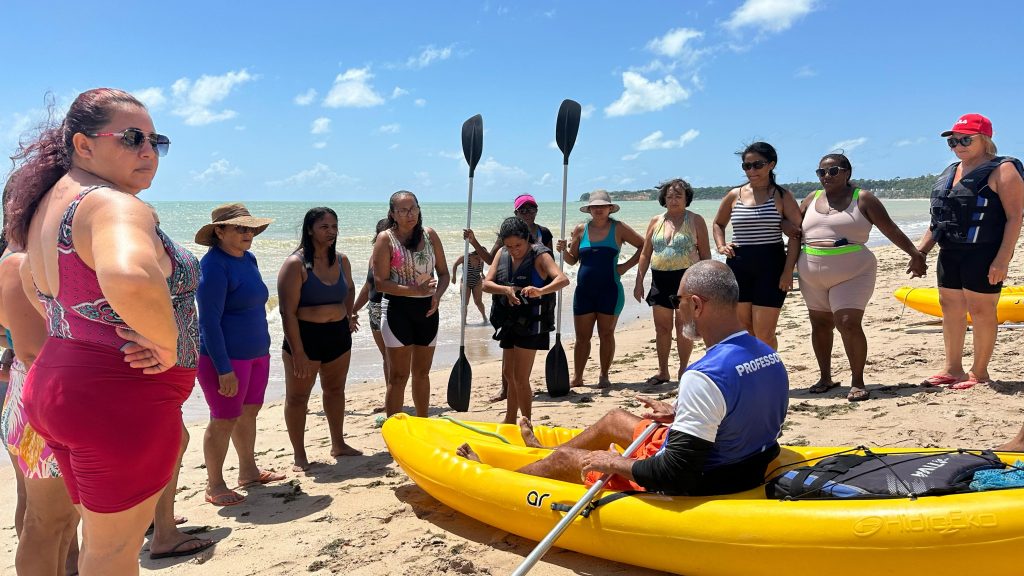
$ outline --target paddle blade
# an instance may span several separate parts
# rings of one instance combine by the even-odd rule
[[[476,167],[482,155],[482,141],[483,137],[482,116],[478,114],[465,121],[462,127],[462,144],[465,158],[469,166],[469,176],[471,179],[474,175]]]
[[[454,366],[449,379],[447,394],[447,403],[453,409],[459,412],[465,412],[469,410],[471,388],[472,370],[469,362],[465,355],[464,347],[460,347],[460,357]]]
[[[563,155],[563,163],[568,164],[569,156],[576,141],[580,124],[581,114],[581,105],[577,102],[570,99],[567,99],[562,102],[558,112],[556,127],[556,142]]]
[[[570,390],[570,384],[567,360],[565,352],[560,341],[560,334],[556,333],[554,346],[548,353],[545,364],[545,372],[547,388],[550,397],[559,397],[567,395]]]

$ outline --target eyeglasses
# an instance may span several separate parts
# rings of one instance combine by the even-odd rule
[[[837,166],[833,166],[825,170],[821,168],[815,170],[815,174],[820,178],[821,178],[827,175],[830,176],[834,176],[838,175],[840,171],[846,170],[848,168]]]
[[[955,148],[958,144],[964,147],[969,147],[973,142],[975,136],[963,136],[959,138],[951,137],[947,138],[947,143],[950,148]]]
[[[524,214],[535,214],[538,210],[538,206],[521,206],[516,212]]]
[[[164,156],[168,153],[170,142],[169,138],[164,135],[154,133],[148,134],[137,128],[128,128],[121,132],[97,133],[88,134],[92,137],[116,136],[121,138],[121,143],[130,150],[136,150],[141,147],[144,141],[148,139],[157,156]]]
[[[704,297],[697,294],[689,294],[685,296],[681,297],[677,294],[670,294],[667,298],[673,308],[678,308],[681,301],[691,296],[695,296],[703,302],[708,302],[708,299]]]
[[[392,210],[396,216],[403,217],[418,215],[421,209],[417,206],[412,206],[414,207]]]
[[[748,171],[752,169],[759,170],[763,168],[771,162],[763,160],[759,160],[754,162],[742,162],[741,167],[743,171]]]

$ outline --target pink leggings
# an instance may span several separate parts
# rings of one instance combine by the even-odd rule
[[[176,367],[158,375],[146,375],[126,364],[120,351],[107,345],[50,337],[28,374],[23,395],[29,421],[53,451],[72,501],[93,512],[112,513],[128,510],[161,491],[169,480],[178,457],[181,432],[181,406],[194,387],[195,369]]]
[[[197,376],[210,410],[212,419],[234,419],[240,416],[244,405],[263,405],[269,376],[270,356],[268,355],[248,360],[230,360],[233,371],[238,381],[238,388],[235,396],[227,397],[220,394],[219,376],[213,361],[209,356],[202,354],[199,359]]]

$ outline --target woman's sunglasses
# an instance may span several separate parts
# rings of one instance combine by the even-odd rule
[[[748,171],[752,169],[760,170],[771,162],[763,160],[759,160],[754,162],[742,162],[741,167],[743,171]]]
[[[972,144],[975,137],[973,136],[964,136],[959,138],[951,137],[947,138],[947,143],[950,148],[955,148],[958,144],[964,147],[968,147]]]
[[[825,170],[821,168],[815,170],[815,174],[820,178],[827,176],[834,176],[838,175],[842,171],[847,169],[844,167],[837,166],[833,166]]]
[[[120,137],[123,145],[130,150],[138,150],[147,139],[149,141],[157,156],[164,156],[168,153],[170,142],[168,137],[160,134],[152,133],[148,135],[138,128],[128,128],[121,132],[97,133],[88,134],[92,137],[113,136]]]

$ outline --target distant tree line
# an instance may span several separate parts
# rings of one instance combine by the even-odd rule
[[[924,175],[911,178],[894,178],[885,180],[875,179],[855,179],[851,182],[857,187],[872,191],[879,197],[897,199],[920,198],[928,198],[938,176],[934,175]],[[609,191],[612,200],[622,201],[639,200],[656,200],[659,192],[655,189],[625,190]],[[717,200],[725,196],[736,185],[728,186],[694,187],[695,200]],[[821,188],[819,181],[807,182],[783,183],[783,187],[791,191],[799,199]],[[590,193],[582,193],[579,201],[587,201]]]

